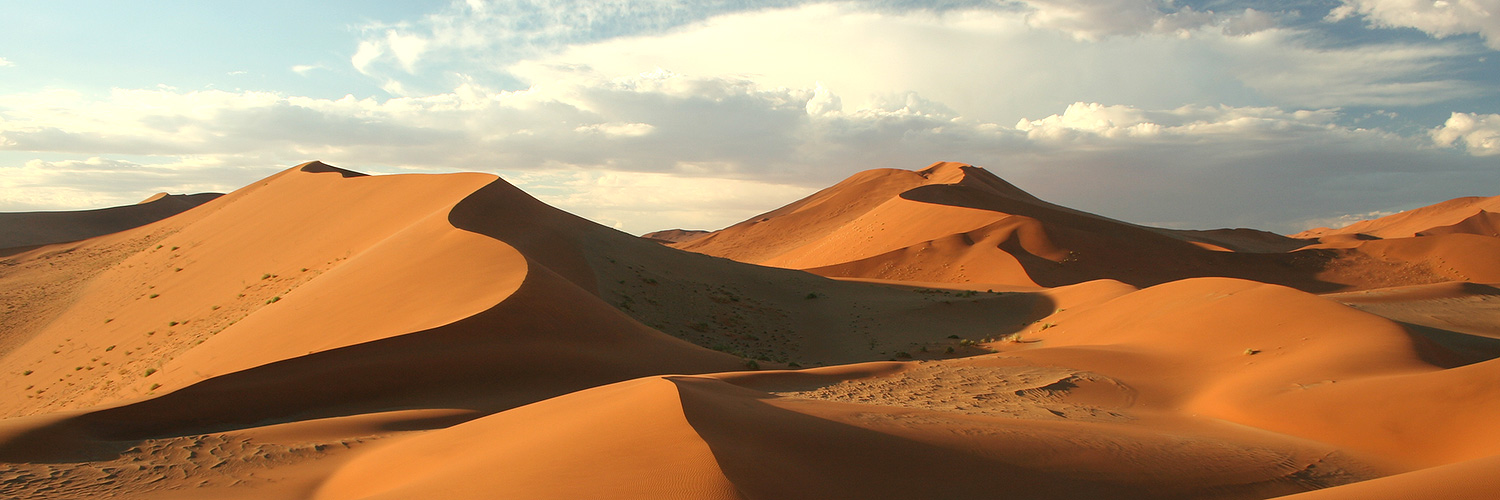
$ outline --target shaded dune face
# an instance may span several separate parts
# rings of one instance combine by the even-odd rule
[[[0,341],[0,498],[272,498],[328,500],[422,498],[802,499],[1019,498],[1053,499],[1494,498],[1500,403],[1500,315],[1500,246],[1486,199],[1462,199],[1358,229],[1288,237],[1248,229],[1184,231],[1138,226],[1050,204],[978,168],[955,163],[864,172],[798,202],[725,229],[666,244],[621,233],[550,207],[490,174],[369,176],[312,161],[163,220],[100,237],[21,251],[5,258],[0,277]]]
[[[160,193],[138,204],[94,210],[52,212],[0,213],[0,255],[9,255],[41,245],[81,240],[135,228],[170,217],[217,198],[221,194],[209,193],[186,195],[170,195],[166,193]]]

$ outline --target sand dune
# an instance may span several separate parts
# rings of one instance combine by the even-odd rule
[[[697,230],[673,229],[669,230],[657,231],[644,234],[640,237],[650,240],[667,243],[673,243],[682,242],[706,235],[710,232],[709,231]]]
[[[1500,210],[1500,196],[1488,197],[1463,197],[1375,219],[1357,222],[1338,229],[1322,228],[1312,229],[1292,236],[1296,238],[1318,238],[1337,235],[1365,235],[1380,238],[1400,238],[1416,236],[1443,227],[1462,226],[1467,222],[1482,230],[1482,221],[1491,217]],[[1486,235],[1493,235],[1492,231]]]
[[[212,200],[220,195],[216,192],[188,195],[174,195],[159,193],[137,204],[103,209],[75,211],[0,213],[0,256],[16,253],[18,249],[48,244],[81,240],[145,225],[177,214]]]
[[[1494,241],[1451,238],[1440,244],[1432,241],[1364,245],[1366,236],[1331,232],[1322,242],[1309,233],[1292,238],[1249,229],[1190,231],[1143,227],[1043,202],[980,168],[945,161],[919,171],[875,170],[864,172],[802,200],[716,232],[672,245],[681,249],[763,265],[799,269],[830,277],[959,283],[995,283],[1016,286],[1055,286],[1109,278],[1142,287],[1193,277],[1233,277],[1280,284],[1318,292],[1425,283],[1454,279],[1485,281],[1494,277],[1493,269],[1467,256],[1490,254]],[[1456,226],[1483,233],[1485,221],[1455,222]],[[1450,268],[1428,262],[1461,262]],[[1424,221],[1447,220],[1427,216]]]
[[[548,206],[491,174],[371,176],[311,161],[163,220],[99,237],[17,251],[0,265],[0,467],[0,496],[19,498],[684,498],[701,499],[964,498],[1180,498],[1185,499],[1494,497],[1500,405],[1500,243],[1486,198],[1452,202],[1336,231],[1286,237],[1249,229],[1181,231],[1131,225],[1044,202],[976,167],[943,162],[924,169],[867,171],[796,203],[707,236],[670,232],[671,245],[618,232]]]

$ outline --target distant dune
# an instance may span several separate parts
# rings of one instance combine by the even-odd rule
[[[221,196],[218,192],[189,195],[173,195],[159,193],[138,204],[94,210],[43,212],[0,213],[0,254],[14,253],[11,249],[80,240],[142,226],[175,215]]]
[[[983,169],[945,161],[918,171],[888,169],[865,171],[793,204],[698,238],[673,244],[676,248],[763,265],[805,270],[824,276],[955,283],[995,283],[1016,286],[1056,286],[1109,278],[1142,287],[1193,277],[1233,277],[1280,284],[1317,292],[1425,283],[1449,280],[1500,281],[1500,272],[1470,257],[1490,255],[1500,239],[1454,238],[1361,245],[1337,243],[1351,238],[1341,231],[1328,233],[1335,243],[1320,242],[1311,231],[1291,238],[1249,229],[1190,231],[1144,227],[1066,208],[1037,199]],[[1426,219],[1483,228],[1484,221],[1464,223],[1451,216]]]
[[[697,238],[710,233],[709,231],[697,230],[672,229],[643,234],[641,237],[650,240],[662,242],[673,243],[682,242]]]
[[[1024,498],[1046,499],[1496,498],[1500,420],[1500,237],[1482,199],[1290,238],[1250,229],[1183,231],[1143,227],[1046,203],[974,166],[941,162],[921,171],[867,171],[793,204],[711,234],[677,230],[635,237],[557,210],[488,173],[370,176],[311,161],[166,218],[100,236],[21,249],[0,261],[0,495],[6,498],[398,499],[407,498],[809,499]]]

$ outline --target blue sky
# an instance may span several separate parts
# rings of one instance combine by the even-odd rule
[[[551,204],[632,233],[675,227],[716,228],[767,211],[868,167],[919,168],[940,159],[980,164],[1044,199],[1134,222],[1186,228],[1254,227],[1283,232],[1340,223],[1463,196],[1500,194],[1500,0],[1194,0],[993,0],[835,2],[474,0],[413,2],[223,2],[23,1],[8,3],[0,20],[0,211],[90,208],[131,203],[157,192],[227,191],[311,158],[370,173],[493,171]]]

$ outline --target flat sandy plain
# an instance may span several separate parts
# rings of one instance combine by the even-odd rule
[[[278,499],[519,498],[532,499],[1309,499],[1500,498],[1500,288],[1500,198],[1464,198],[1353,225],[1286,236],[1248,229],[1181,231],[1134,225],[1042,201],[981,168],[956,163],[863,172],[802,200],[721,230],[627,235],[545,205],[492,174],[369,176],[310,161],[223,196],[163,197],[130,207],[0,218],[0,498]]]

